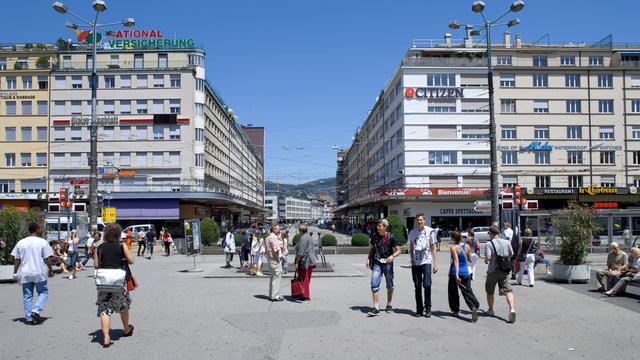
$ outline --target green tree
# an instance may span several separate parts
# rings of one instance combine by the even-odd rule
[[[556,213],[553,218],[552,222],[562,239],[560,247],[560,256],[559,263],[566,265],[580,265],[585,263],[588,255],[588,248],[593,236],[599,232],[601,228],[597,221],[596,210],[592,208],[575,203],[570,203],[567,208]]]
[[[202,242],[204,246],[211,246],[216,244],[220,237],[220,233],[218,225],[215,220],[210,218],[206,218],[201,220],[201,234]]]
[[[37,58],[36,63],[36,67],[40,69],[45,69],[49,68],[50,60],[49,56],[41,55]]]
[[[398,245],[400,246],[404,245],[407,241],[406,228],[403,224],[399,216],[395,215],[390,215],[387,219],[389,223],[389,232],[392,233]]]
[[[0,265],[10,265],[14,263],[13,259],[10,254],[18,240],[24,236],[23,215],[12,206],[0,209]]]

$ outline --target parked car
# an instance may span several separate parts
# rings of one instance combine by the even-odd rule
[[[475,238],[480,242],[485,242],[489,240],[490,240],[489,229],[488,225],[487,227],[477,227],[471,228],[475,235]],[[464,241],[468,238],[468,232],[464,232],[461,234]]]

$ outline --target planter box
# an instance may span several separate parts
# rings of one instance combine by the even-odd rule
[[[552,271],[552,276],[554,280],[561,281],[566,281],[570,284],[573,282],[588,282],[590,279],[590,264],[576,265],[569,265],[557,264],[553,263],[551,267]]]
[[[13,277],[13,273],[14,265],[0,265],[0,282],[14,282]]]

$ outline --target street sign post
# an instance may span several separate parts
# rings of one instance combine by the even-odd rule
[[[490,200],[476,200],[474,203],[475,206],[490,206],[491,203]]]
[[[491,205],[490,203],[488,204],[484,204],[476,205],[473,209],[474,211],[479,212],[491,212]]]

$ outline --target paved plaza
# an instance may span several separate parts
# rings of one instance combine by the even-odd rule
[[[141,286],[132,295],[131,321],[135,326],[134,336],[123,338],[119,316],[112,317],[112,337],[115,343],[109,350],[100,347],[101,333],[96,315],[95,292],[91,269],[79,273],[78,279],[69,280],[58,274],[50,281],[50,297],[44,312],[45,322],[37,326],[28,326],[22,323],[22,305],[20,287],[14,284],[0,284],[0,352],[4,359],[138,358],[151,359],[380,359],[388,357],[407,359],[429,358],[434,359],[502,358],[519,359],[569,359],[628,358],[639,341],[636,326],[640,318],[638,297],[614,299],[587,292],[585,285],[569,286],[538,280],[534,288],[515,286],[517,315],[516,324],[506,324],[507,307],[503,298],[496,299],[496,318],[481,316],[476,324],[468,322],[470,315],[462,301],[461,319],[451,318],[447,303],[447,285],[448,254],[439,252],[440,271],[433,279],[433,318],[414,318],[413,289],[407,255],[402,255],[396,262],[396,288],[393,313],[371,318],[366,315],[371,304],[369,271],[363,267],[366,255],[328,255],[328,261],[334,266],[335,274],[311,278],[312,301],[302,303],[289,299],[289,279],[284,280],[282,289],[287,301],[275,303],[266,300],[268,278],[220,277],[235,270],[220,269],[224,262],[223,255],[200,256],[197,265],[203,273],[180,272],[193,267],[192,259],[177,254],[170,257],[156,256],[150,261],[137,256],[132,269]],[[479,267],[482,276],[472,284],[483,309],[487,309],[483,288],[485,267],[482,263]],[[385,306],[386,296],[382,295],[381,306]]]

